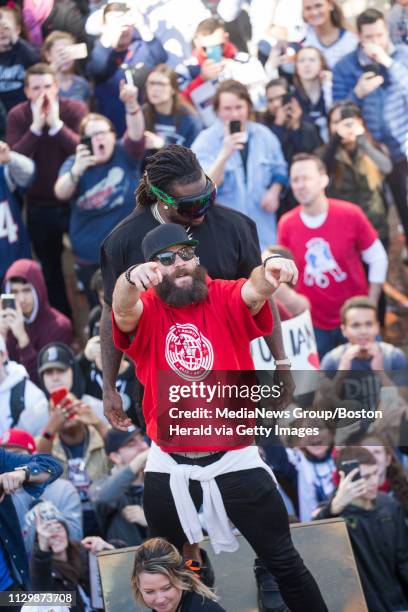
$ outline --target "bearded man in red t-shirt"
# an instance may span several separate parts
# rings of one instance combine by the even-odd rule
[[[203,437],[200,443],[190,434],[174,443],[171,433],[166,436],[163,430],[170,427],[167,413],[177,408],[163,409],[159,374],[170,374],[172,382],[179,380],[192,385],[170,385],[169,392],[177,386],[181,394],[210,379],[213,371],[238,371],[255,369],[250,352],[250,340],[271,332],[273,321],[268,299],[282,282],[297,283],[297,269],[293,262],[276,255],[267,258],[262,266],[256,267],[249,278],[235,281],[211,280],[200,265],[194,251],[197,241],[190,239],[181,225],[166,224],[149,231],[141,244],[146,263],[129,268],[117,281],[113,296],[113,334],[115,345],[135,361],[137,375],[145,388],[143,407],[147,432],[153,441],[145,471],[144,508],[151,535],[164,537],[193,558],[198,542],[204,538],[196,510],[203,505],[206,528],[215,552],[236,550],[237,546],[228,518],[248,541],[276,579],[285,602],[293,612],[327,610],[316,583],[292,544],[286,510],[270,469],[260,458],[250,436],[234,436],[228,443],[224,435]],[[188,430],[188,413],[182,422]],[[199,395],[196,406],[206,402]]]

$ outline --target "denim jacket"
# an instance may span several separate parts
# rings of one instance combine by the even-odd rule
[[[245,171],[240,151],[235,151],[227,161],[225,165],[224,179],[218,187],[217,199],[218,203],[228,206],[245,214],[256,222],[260,243],[262,249],[276,242],[276,214],[261,209],[261,200],[266,190],[275,182],[287,186],[287,165],[278,139],[268,128],[252,121],[247,121],[248,146],[247,171]],[[213,125],[200,133],[191,147],[206,173],[215,161],[222,147],[224,136],[224,125],[220,120],[216,120]]]
[[[9,562],[10,571],[14,580],[26,588],[30,587],[28,563],[19,521],[11,496],[6,495],[0,505],[0,543]],[[25,454],[17,454],[6,451],[4,448],[0,448],[0,474],[11,472],[17,467],[28,465],[32,474],[47,472],[51,475],[46,482],[41,484],[28,483],[23,485],[24,490],[35,498],[40,497],[46,486],[58,478],[62,473],[62,468],[59,462],[50,455],[40,454],[32,456]]]
[[[355,95],[354,88],[364,69],[364,56],[361,47],[341,59],[336,65],[333,72],[333,102],[349,99],[356,103],[362,111],[363,117],[371,134],[375,140],[386,145],[389,149],[392,160],[396,163],[406,158],[408,98],[408,48],[404,45],[400,45],[392,49],[390,54],[393,61],[389,68],[382,67],[381,72],[385,83],[361,100]]]

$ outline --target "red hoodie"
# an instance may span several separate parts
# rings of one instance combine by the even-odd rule
[[[32,381],[38,382],[37,369],[37,356],[42,347],[51,342],[58,341],[70,345],[73,338],[72,325],[69,319],[64,315],[49,305],[47,291],[42,270],[37,262],[26,259],[20,259],[13,263],[7,271],[4,281],[6,291],[9,291],[8,280],[13,277],[20,277],[25,279],[34,287],[38,300],[35,304],[33,313],[30,317],[30,322],[25,322],[25,329],[31,341],[26,348],[20,349],[13,334],[9,330],[6,341],[9,358],[25,366]]]
[[[191,92],[198,87],[206,82],[199,74],[183,91],[182,94],[192,104],[191,96]],[[231,42],[227,42],[224,44],[223,59],[233,59],[237,53],[237,49]],[[203,64],[207,57],[204,51],[196,50],[192,53],[197,59],[200,66]]]

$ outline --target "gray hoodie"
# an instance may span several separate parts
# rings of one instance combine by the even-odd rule
[[[71,540],[81,540],[83,536],[82,525],[82,514],[81,501],[78,493],[75,487],[66,479],[60,478],[46,487],[40,499],[44,501],[52,502],[59,512],[68,529],[69,535]],[[13,501],[24,537],[24,543],[29,556],[33,546],[35,535],[35,525],[27,527],[25,517],[34,500],[34,498],[22,488],[12,494]]]

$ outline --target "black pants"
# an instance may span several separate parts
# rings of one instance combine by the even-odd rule
[[[71,318],[71,309],[67,298],[62,267],[63,235],[68,231],[69,219],[69,207],[65,205],[48,208],[37,208],[29,204],[27,214],[27,224],[30,237],[35,253],[41,264],[47,287],[49,300],[51,305]]]
[[[216,478],[228,516],[277,580],[283,599],[292,612],[327,612],[327,608],[322,598],[317,584],[293,545],[285,506],[273,480],[263,468],[252,469],[224,474]],[[187,539],[182,529],[173,500],[169,484],[170,475],[152,472],[145,473],[144,508],[151,536],[166,538],[180,550]],[[190,481],[190,493],[197,509],[202,504],[202,490],[199,481]],[[172,454],[177,462],[204,466],[214,461],[212,457],[192,460]]]
[[[388,175],[387,180],[391,190],[399,215],[402,226],[404,231],[407,244],[408,244],[408,164],[408,160],[403,160],[394,164],[392,172]]]

